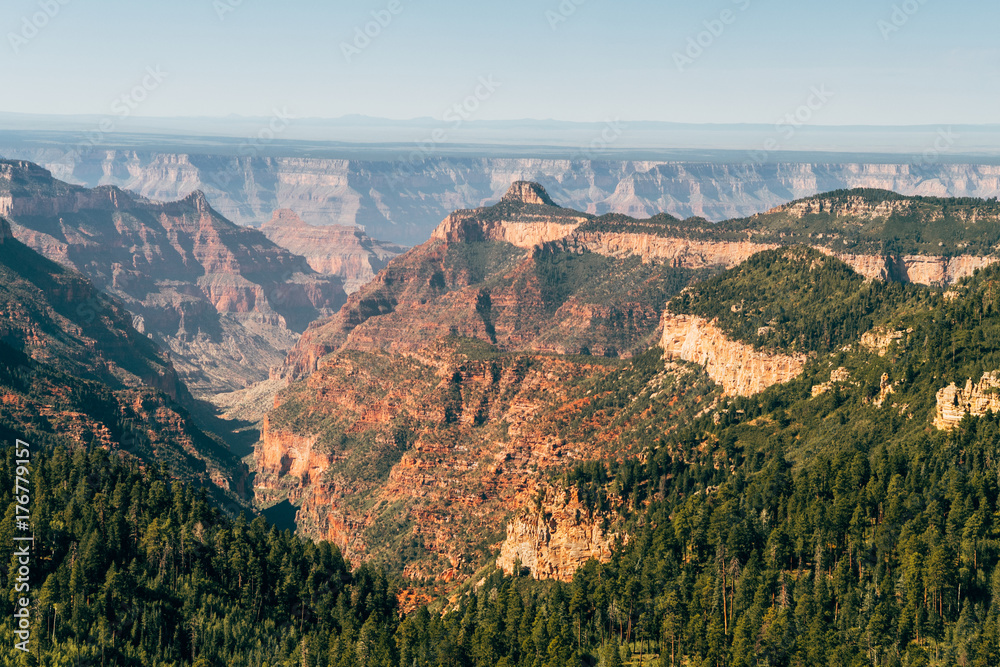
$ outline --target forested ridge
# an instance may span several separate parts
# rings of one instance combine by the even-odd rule
[[[33,460],[32,528],[35,537],[32,572],[33,625],[32,654],[19,656],[9,640],[0,649],[4,664],[81,665],[234,665],[324,664],[344,650],[337,640],[362,638],[362,646],[387,645],[398,618],[395,592],[382,573],[362,565],[352,572],[335,545],[308,542],[267,525],[264,519],[230,518],[212,507],[205,495],[169,478],[162,470],[141,470],[100,448],[72,452],[57,448]],[[5,493],[0,540],[9,545],[15,532],[15,509],[11,497]],[[13,453],[5,447],[0,479],[7,489],[14,486]],[[0,573],[3,589],[12,595],[15,566]],[[12,636],[10,615],[3,618],[4,638]]]
[[[961,254],[990,255],[1000,241],[1000,207],[995,197],[991,199],[905,196],[888,190],[858,188],[817,194],[753,216],[712,223],[698,217],[682,221],[663,213],[648,219],[637,219],[619,214],[609,214],[587,220],[579,228],[581,232],[635,233],[708,242],[752,242],[785,246],[804,243],[829,248],[832,252],[899,257],[909,254],[956,256]],[[813,204],[812,210],[804,213],[794,210],[804,204]]]
[[[928,288],[876,287],[832,270],[805,271],[785,254],[769,263],[776,286],[789,274],[804,282],[799,292],[757,294],[734,273],[723,274],[711,303],[731,304],[729,289],[742,289],[763,308],[818,309],[800,314],[801,322],[834,322],[840,317],[870,318],[804,347],[815,355],[800,378],[753,397],[732,399],[680,429],[666,432],[638,455],[610,463],[586,463],[552,481],[577,487],[585,503],[595,509],[618,508],[618,530],[627,536],[608,563],[587,562],[568,584],[489,572],[453,597],[403,615],[391,580],[370,566],[353,569],[329,544],[314,544],[268,527],[263,521],[228,517],[162,470],[142,470],[98,448],[74,451],[55,447],[35,461],[33,507],[39,557],[34,569],[39,664],[540,667],[634,664],[710,666],[995,666],[1000,660],[1000,416],[967,417],[951,432],[931,426],[938,389],[1000,368],[1000,268],[986,269],[946,294]],[[903,333],[881,352],[859,344],[860,335],[873,326]],[[14,511],[6,495],[0,539],[9,544]],[[0,483],[13,487],[10,451],[0,464]],[[822,310],[830,293],[852,305],[843,312]],[[790,315],[787,342],[802,334]]]
[[[716,323],[731,337],[759,347],[782,352],[809,353],[830,352],[858,338],[875,325],[906,307],[910,309],[924,307],[932,295],[926,289],[893,282],[867,281],[842,261],[808,247],[797,246],[758,253],[734,268],[695,284],[670,301],[668,308],[672,313],[697,315]]]

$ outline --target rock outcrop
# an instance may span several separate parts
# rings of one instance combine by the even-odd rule
[[[701,317],[685,315],[677,315],[666,312],[663,317],[663,329],[662,344],[668,359],[679,359],[703,366],[710,377],[722,386],[726,395],[749,396],[763,391],[769,387],[795,378],[801,373],[807,360],[805,355],[769,354],[744,343],[729,339],[718,327]]]
[[[369,282],[386,266],[391,259],[405,252],[405,247],[370,239],[361,228],[338,225],[308,225],[294,211],[282,209],[274,212],[272,219],[261,227],[261,231],[273,242],[295,254],[305,257],[311,268],[318,273],[335,276],[342,280],[347,294],[352,294]]]
[[[913,330],[892,330],[882,327],[878,327],[861,335],[860,344],[864,347],[876,353],[880,356],[885,356],[893,344],[900,344],[905,343],[907,335]]]
[[[600,562],[606,562],[610,559],[617,534],[606,534],[602,527],[605,517],[596,515],[581,504],[576,487],[563,492],[547,488],[543,490],[546,498],[541,504],[524,511],[507,524],[506,537],[501,546],[497,564],[507,575],[514,574],[518,564],[529,569],[535,579],[555,579],[569,583],[578,568],[592,558]]]
[[[270,479],[281,481],[277,486],[264,483],[255,483],[255,492],[258,503],[263,506],[268,506],[285,499],[301,506],[304,492],[312,485],[321,483],[323,474],[331,465],[333,461],[330,454],[319,451],[316,445],[319,436],[315,434],[304,437],[285,429],[274,429],[265,416],[261,431],[261,440],[269,445],[256,449],[255,468]]]
[[[990,412],[1000,412],[1000,370],[984,374],[975,385],[970,378],[963,388],[959,388],[953,383],[937,392],[934,426],[940,430],[950,430],[956,427],[965,415],[982,416]]]
[[[722,242],[627,232],[592,232],[582,231],[573,236],[573,241],[589,251],[608,256],[622,258],[632,256],[640,257],[644,262],[663,262],[678,268],[696,269],[713,268],[730,268],[739,264],[758,252],[778,248],[777,244],[746,242]]]
[[[845,383],[850,380],[850,373],[846,368],[838,367],[831,372],[830,381],[812,386],[811,389],[811,396],[814,398],[823,394],[833,389],[835,385]]]
[[[545,190],[541,184],[528,181],[515,181],[500,201],[511,203],[558,207]]]
[[[12,230],[9,224],[6,219],[0,217],[0,245],[2,245],[8,240],[14,238]]]
[[[941,287],[946,287],[954,284],[964,278],[971,276],[977,270],[989,266],[998,261],[997,257],[987,257],[967,255],[952,257],[913,255],[907,255],[902,258],[903,271],[907,281],[917,284]]]

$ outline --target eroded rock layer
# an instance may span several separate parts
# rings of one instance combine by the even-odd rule
[[[602,526],[604,518],[582,505],[576,488],[565,491],[546,489],[545,499],[538,505],[517,515],[507,526],[506,537],[501,546],[497,564],[506,574],[518,574],[516,566],[526,567],[536,579],[556,579],[569,582],[578,568],[592,558],[600,562],[605,562],[610,559],[616,535],[606,534]]]
[[[938,391],[936,398],[936,411],[933,424],[940,430],[950,430],[957,426],[966,414],[976,417],[985,415],[989,412],[1000,413],[1000,370],[984,374],[976,384],[970,378],[962,389],[953,384]]]
[[[220,441],[201,430],[178,404],[191,405],[190,396],[166,353],[134,328],[132,315],[115,299],[99,291],[82,275],[45,258],[10,236],[0,239],[0,422],[4,431],[20,438],[77,448],[99,447],[140,459],[148,466],[168,465],[172,475],[204,486],[226,503],[246,497],[246,469]],[[0,230],[9,229],[0,217]]]
[[[317,371],[280,393],[255,451],[255,492],[259,505],[267,506],[289,499],[299,507],[297,523],[302,533],[335,541],[352,559],[375,558],[413,577],[448,581],[475,571],[491,558],[491,549],[505,539],[503,518],[527,506],[550,471],[564,470],[582,461],[618,456],[641,441],[636,436],[619,441],[621,434],[656,413],[676,425],[703,409],[714,390],[703,375],[674,364],[663,364],[658,354],[646,361],[646,377],[626,399],[608,397],[602,379],[622,372],[620,362],[528,354],[501,354],[481,341],[450,337],[408,355],[347,350],[326,356]],[[606,556],[607,536],[598,528],[586,528],[600,517],[575,519],[575,505],[556,510],[561,526],[536,560],[538,576],[566,576],[574,560]]]

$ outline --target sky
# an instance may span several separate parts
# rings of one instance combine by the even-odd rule
[[[277,111],[300,117],[334,118],[354,114],[397,119],[465,117],[470,120],[548,119],[597,122],[613,119],[705,123],[775,123],[785,118],[809,125],[997,124],[1000,105],[1000,4],[994,0],[843,0],[823,2],[796,0],[712,0],[705,2],[666,0],[510,0],[487,2],[464,0],[173,0],[164,3],[129,0],[7,0],[0,8],[0,111],[39,114],[103,114],[138,117],[271,116]]]

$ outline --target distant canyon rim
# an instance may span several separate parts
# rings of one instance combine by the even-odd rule
[[[81,153],[70,147],[16,148],[0,146],[0,156],[40,163],[61,180],[85,186],[114,185],[158,201],[174,201],[202,189],[213,208],[238,225],[259,226],[270,220],[277,209],[291,209],[307,224],[361,226],[370,238],[411,246],[426,241],[436,226],[454,210],[475,208],[499,199],[514,181],[539,181],[562,206],[594,214],[616,212],[642,218],[664,212],[682,218],[697,216],[713,221],[749,216],[821,192],[862,187],[885,189],[908,195],[991,198],[1000,194],[1000,166],[984,164],[913,164],[846,162],[727,163],[626,160],[584,160],[431,156],[418,162],[290,157],[250,157],[126,150],[98,150]]]

